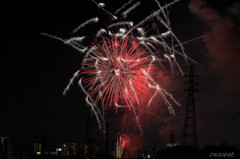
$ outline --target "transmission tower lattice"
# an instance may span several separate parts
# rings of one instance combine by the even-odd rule
[[[184,125],[182,141],[181,145],[193,147],[197,149],[198,149],[197,133],[196,122],[195,102],[194,97],[195,88],[194,87],[194,77],[196,77],[198,76],[194,74],[193,67],[191,66],[189,75],[185,75],[190,78],[188,82],[184,82],[188,84],[188,89],[185,89],[188,91],[188,95],[187,102],[185,118]]]

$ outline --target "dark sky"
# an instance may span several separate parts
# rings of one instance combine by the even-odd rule
[[[56,140],[76,138],[84,138],[84,132],[86,115],[89,110],[84,101],[84,96],[79,87],[75,84],[64,98],[62,93],[73,73],[80,68],[83,56],[69,46],[65,45],[61,42],[41,35],[41,31],[64,38],[69,38],[73,29],[86,20],[97,16],[107,21],[100,25],[106,26],[111,23],[106,14],[99,9],[90,1],[84,1],[80,3],[63,2],[52,4],[46,2],[36,3],[21,3],[5,4],[6,9],[2,23],[4,28],[1,32],[3,42],[1,54],[2,58],[2,98],[0,115],[1,121],[0,135],[7,135],[11,137],[40,137],[47,136],[51,139],[55,138]],[[198,131],[200,145],[211,144],[219,144],[224,142],[237,146],[240,142],[240,131],[239,127],[240,117],[235,114],[240,111],[239,105],[240,79],[239,65],[240,55],[240,4],[232,0],[210,0],[206,3],[202,0],[182,1],[169,9],[173,30],[182,42],[201,35],[206,34],[208,35],[204,38],[185,45],[186,53],[200,63],[194,67],[200,76],[198,82],[203,84],[198,86],[200,91],[196,95],[197,114],[214,114],[216,115],[197,116],[199,132]],[[172,118],[171,125],[163,124],[158,134],[161,145],[163,145],[171,129],[176,130],[176,134],[180,138],[182,131],[182,126]],[[140,20],[157,8],[154,2],[148,3],[142,1],[143,5],[129,17],[135,21]],[[114,11],[127,1],[115,1],[105,0],[106,8],[110,11]],[[180,93],[176,96],[185,106],[187,94]],[[90,27],[81,32],[91,37],[94,29]],[[94,121],[91,129],[96,134],[101,134]],[[184,72],[188,74],[188,65],[183,64]],[[185,87],[177,84],[172,89],[181,89]],[[175,78],[179,83],[183,84],[184,78]],[[184,114],[184,107],[178,112]],[[169,1],[159,1],[163,4]],[[114,128],[114,123],[110,124]]]

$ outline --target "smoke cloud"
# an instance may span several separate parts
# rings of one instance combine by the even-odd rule
[[[204,21],[209,28],[209,33],[204,39],[204,41],[208,50],[208,56],[213,59],[211,66],[213,70],[217,73],[221,75],[232,76],[240,73],[239,69],[240,65],[239,60],[240,62],[240,25],[235,22],[235,18],[239,20],[240,16],[240,3],[235,3],[228,8],[225,15],[220,14],[218,11],[212,8],[203,0],[192,0],[189,5],[190,10]]]

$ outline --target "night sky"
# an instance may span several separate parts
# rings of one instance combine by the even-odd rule
[[[51,144],[78,138],[83,140],[85,133],[85,122],[90,109],[85,102],[85,97],[76,82],[65,97],[61,95],[73,73],[81,67],[82,55],[71,47],[61,42],[39,34],[43,32],[69,39],[72,30],[86,20],[97,16],[103,19],[105,23],[101,23],[102,26],[108,26],[111,22],[106,14],[90,1],[85,0],[78,3],[63,2],[52,4],[45,2],[19,3],[5,4],[6,10],[3,15],[1,38],[4,42],[1,53],[2,97],[0,116],[1,122],[0,135],[6,135],[16,139],[23,139],[34,140],[38,138],[47,137]],[[195,71],[200,77],[195,81],[199,83],[196,87],[200,91],[195,94],[196,98],[197,122],[199,146],[227,143],[229,145],[239,146],[240,142],[240,116],[236,114],[240,112],[240,38],[240,3],[236,0],[190,0],[183,0],[169,8],[173,31],[182,42],[203,35],[207,36],[184,45],[187,54],[198,62],[198,64],[189,63],[194,66]],[[142,144],[146,146],[152,146],[155,141],[160,147],[164,147],[173,129],[178,141],[181,139],[187,94],[183,90],[187,85],[183,85],[185,79],[177,73],[169,78],[166,85],[182,106],[176,110],[178,116],[170,118],[168,122],[164,122],[153,119],[155,124],[146,127],[146,134],[149,140]],[[154,3],[142,1],[142,5],[128,17],[132,20],[138,22],[158,8]],[[102,143],[104,138],[92,116],[91,133],[96,143]],[[104,0],[107,9],[112,12],[128,1],[116,1]],[[94,27],[89,26],[79,33],[90,37],[94,35]],[[184,63],[182,65],[184,73],[188,74],[189,66]],[[110,123],[110,129],[115,130],[115,123]],[[163,4],[170,1],[158,0]],[[145,116],[148,122],[150,117]]]

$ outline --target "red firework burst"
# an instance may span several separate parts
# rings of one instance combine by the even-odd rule
[[[82,72],[84,76],[83,83],[84,88],[89,91],[89,95],[94,99],[96,104],[100,102],[100,100],[105,109],[113,106],[117,107],[121,107],[126,106],[130,108],[133,107],[134,103],[137,102],[139,106],[139,91],[143,91],[147,86],[146,82],[149,77],[146,77],[143,73],[143,69],[149,70],[151,63],[152,56],[141,46],[137,40],[133,40],[128,38],[119,39],[115,38],[110,39],[105,37],[102,37],[101,41],[93,44],[92,51],[87,54],[87,59],[83,63],[84,68]]]

